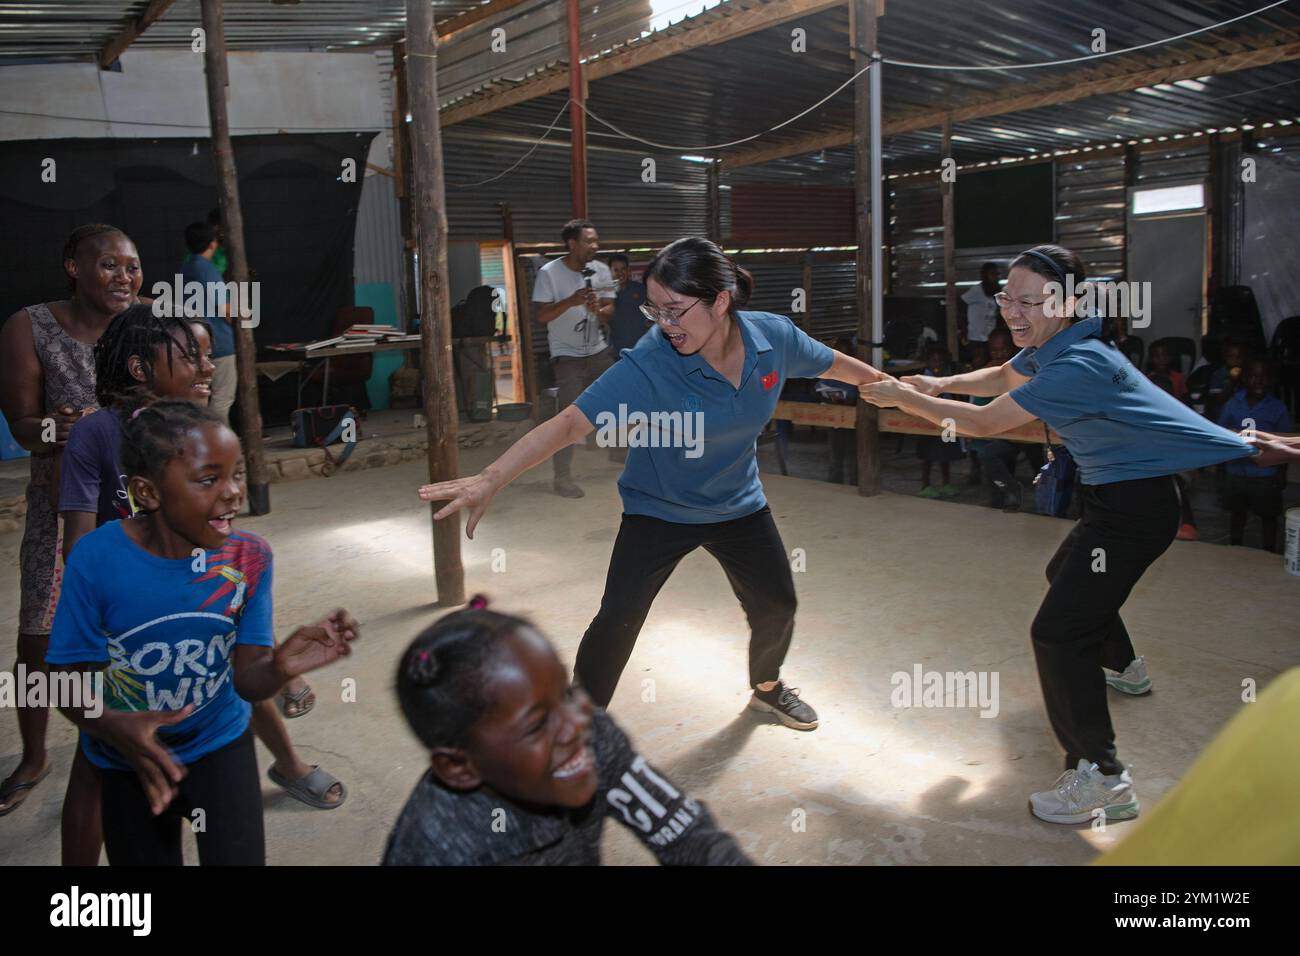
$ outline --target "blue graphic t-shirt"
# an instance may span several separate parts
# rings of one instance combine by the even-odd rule
[[[272,552],[266,541],[250,533],[234,531],[220,550],[204,551],[203,558],[165,559],[149,553],[128,538],[119,520],[96,529],[78,542],[64,571],[63,588],[53,624],[46,661],[52,665],[104,663],[105,706],[115,710],[175,712],[192,703],[197,709],[182,723],[158,729],[158,737],[182,763],[189,763],[239,738],[247,728],[252,707],[236,693],[233,681],[233,654],[236,643],[272,647]],[[91,762],[99,768],[129,770],[133,767],[104,741],[83,733],[80,744]]]

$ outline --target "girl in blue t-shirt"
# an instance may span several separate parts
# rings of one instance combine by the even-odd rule
[[[60,516],[64,519],[63,552],[65,563],[77,542],[96,527],[132,514],[121,458],[122,424],[138,407],[158,399],[177,399],[207,408],[214,369],[209,358],[211,339],[207,323],[157,313],[149,306],[134,306],[115,317],[95,347],[96,394],[100,409],[76,424],[69,436],[60,486]],[[309,805],[326,810],[341,805],[346,795],[344,785],[320,767],[306,764],[297,754],[273,699],[254,704],[251,722],[254,734],[265,744],[275,760],[269,771],[272,780]],[[65,865],[97,865],[102,845],[98,778],[83,753],[78,749],[69,778],[62,819],[62,860]],[[281,693],[287,706],[294,700],[310,699],[310,687],[300,678],[287,684]]]
[[[937,423],[950,417],[962,433],[982,438],[1040,419],[1058,433],[1082,471],[1084,513],[1046,567],[1050,587],[1030,630],[1051,726],[1066,751],[1066,771],[1051,789],[1030,795],[1032,813],[1049,822],[1077,825],[1103,815],[1110,820],[1135,818],[1139,807],[1131,778],[1118,756],[1106,698],[1106,685],[1124,693],[1145,694],[1152,688],[1143,658],[1137,656],[1119,611],[1142,574],[1172,544],[1181,522],[1174,477],[1178,472],[1256,454],[1257,449],[1235,434],[1209,422],[1146,378],[1111,342],[1102,318],[1078,316],[1085,301],[1086,270],[1078,255],[1057,245],[1038,245],[1013,260],[1005,289],[996,296],[1019,353],[1006,364],[950,377],[915,376],[863,385],[862,398],[881,407],[897,407]],[[942,392],[997,397],[985,406],[940,399]]]
[[[515,477],[599,428],[598,442],[630,448],[619,486],[624,508],[600,608],[576,652],[575,678],[599,706],[608,705],[655,598],[682,558],[702,547],[720,562],[750,624],[749,682],[753,692],[749,706],[799,730],[816,728],[817,712],[781,679],[780,670],[792,639],[797,600],[789,560],[760,483],[755,449],[757,437],[773,416],[783,383],[791,378],[830,378],[857,386],[883,377],[875,368],[813,340],[784,316],[739,310],[752,292],[752,278],[707,238],[683,238],[664,247],[647,266],[645,316],[657,324],[563,412],[529,432],[479,475],[421,487],[422,500],[449,502],[434,515],[439,520],[467,508],[470,536],[495,494]]]
[[[313,626],[298,628],[276,648],[272,628],[272,552],[265,540],[232,527],[245,495],[245,465],[238,438],[211,413],[187,401],[161,401],[136,409],[123,424],[122,463],[139,516],[109,523],[83,537],[69,557],[47,657],[51,670],[98,674],[92,701],[61,701],[60,710],[82,730],[80,747],[101,778],[103,836],[111,865],[181,865],[181,819],[192,822],[201,864],[264,864],[262,809],[248,702],[269,699],[289,680],[348,654],[358,626],[346,610],[336,610]]]

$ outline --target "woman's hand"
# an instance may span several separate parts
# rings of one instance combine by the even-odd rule
[[[946,390],[945,386],[946,382],[944,378],[925,375],[910,375],[901,377],[902,383],[915,389],[923,394],[935,397],[939,396]]]
[[[173,713],[157,711],[126,712],[120,711],[104,711],[100,731],[105,740],[135,768],[154,816],[161,814],[177,795],[179,783],[187,772],[155,734],[158,728],[177,724],[190,716],[194,709],[193,705],[189,705]]]
[[[296,628],[274,651],[275,666],[285,682],[326,665],[341,657],[351,654],[350,642],[359,637],[359,625],[346,609],[335,610],[314,625]]]
[[[1263,433],[1257,433],[1249,443],[1260,449],[1260,453],[1246,461],[1258,467],[1271,467],[1300,464],[1300,439],[1268,435],[1266,439]]]
[[[859,388],[859,393],[862,400],[878,407],[899,407],[901,396],[910,391],[914,392],[919,390],[890,376],[885,376],[873,383],[864,383]]]
[[[488,505],[498,489],[494,482],[482,473],[476,475],[445,482],[421,486],[417,492],[423,501],[446,501],[450,502],[434,514],[434,520],[440,520],[467,508],[469,515],[466,529],[468,538],[472,540],[474,530],[479,520],[487,510]]]

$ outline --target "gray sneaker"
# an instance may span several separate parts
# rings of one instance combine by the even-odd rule
[[[1047,822],[1062,824],[1076,824],[1089,823],[1095,818],[1103,815],[1107,821],[1128,820],[1138,816],[1139,805],[1128,770],[1109,776],[1099,774],[1097,765],[1081,758],[1076,769],[1066,771],[1058,779],[1052,789],[1031,794],[1029,800],[1031,812],[1037,817]]]
[[[775,715],[784,725],[800,730],[814,730],[818,725],[818,717],[813,708],[799,698],[797,688],[788,688],[783,682],[778,681],[777,686],[768,692],[755,688],[748,704],[749,709]]]
[[[1123,693],[1131,695],[1143,695],[1151,692],[1152,682],[1148,673],[1144,656],[1139,656],[1129,664],[1123,673],[1104,668],[1105,679],[1108,685]]]

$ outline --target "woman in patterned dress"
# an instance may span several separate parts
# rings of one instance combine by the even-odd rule
[[[93,347],[113,316],[139,301],[142,273],[136,246],[124,232],[108,224],[90,224],[75,229],[65,245],[62,262],[72,291],[68,299],[32,305],[13,314],[0,329],[0,407],[16,440],[31,453],[25,528],[20,550],[21,592],[17,661],[28,673],[44,669],[51,622],[58,597],[60,534],[56,499],[61,452],[73,423],[96,407]],[[46,707],[18,707],[17,712],[24,753],[18,765],[0,785],[0,817],[15,810],[49,771],[45,742],[49,713]]]

